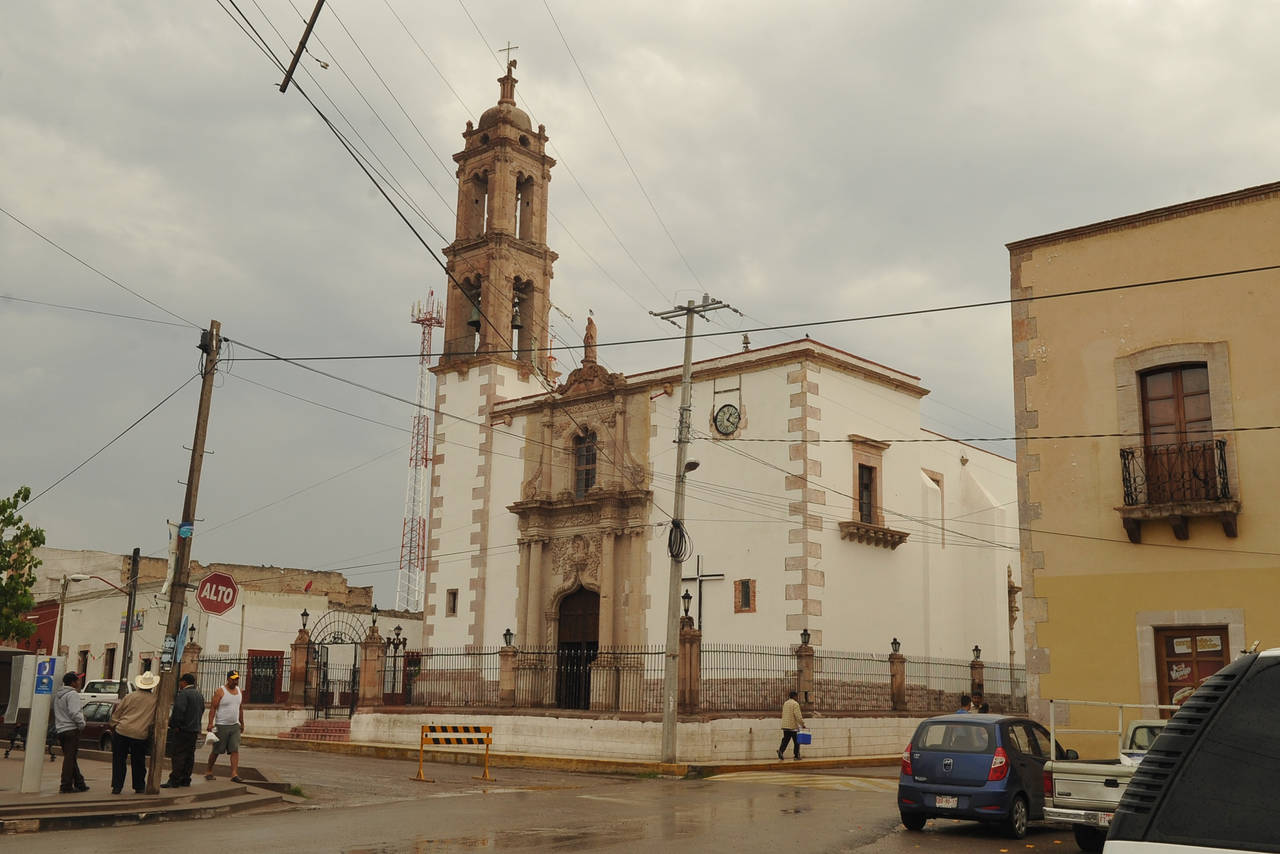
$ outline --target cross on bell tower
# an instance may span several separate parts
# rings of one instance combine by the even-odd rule
[[[445,350],[438,370],[463,369],[479,364],[496,363],[528,366],[546,374],[548,368],[550,284],[556,254],[546,246],[548,183],[555,160],[544,153],[548,138],[543,125],[534,132],[528,114],[515,105],[516,60],[509,58],[506,75],[500,79],[500,101],[482,114],[477,125],[467,122],[464,149],[453,156],[458,166],[458,196],[455,241],[444,250],[450,275],[445,318]]]

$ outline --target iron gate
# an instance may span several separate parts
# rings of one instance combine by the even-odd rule
[[[353,714],[359,698],[360,644],[368,632],[359,615],[341,611],[329,611],[318,620],[308,645],[306,683],[304,691],[304,702],[316,718],[349,717]]]

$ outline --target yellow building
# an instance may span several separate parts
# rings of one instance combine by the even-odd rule
[[[1280,646],[1280,442],[1280,383],[1275,379],[1280,340],[1280,182],[1010,243],[1018,481],[1025,632],[1032,714],[1047,721],[1049,698],[1136,703],[1167,703],[1255,642]]]

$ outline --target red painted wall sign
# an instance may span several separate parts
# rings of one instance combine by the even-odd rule
[[[238,595],[238,587],[235,581],[229,574],[221,572],[210,572],[199,584],[196,595],[197,602],[205,612],[215,615],[221,615],[231,610],[235,605]]]

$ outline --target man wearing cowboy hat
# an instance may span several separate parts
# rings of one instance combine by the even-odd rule
[[[112,794],[121,794],[126,774],[126,760],[132,767],[132,780],[134,792],[141,794],[146,790],[147,759],[156,702],[153,691],[161,679],[149,670],[135,678],[135,686],[138,690],[126,696],[116,704],[111,714],[109,724],[114,732],[112,764]]]

